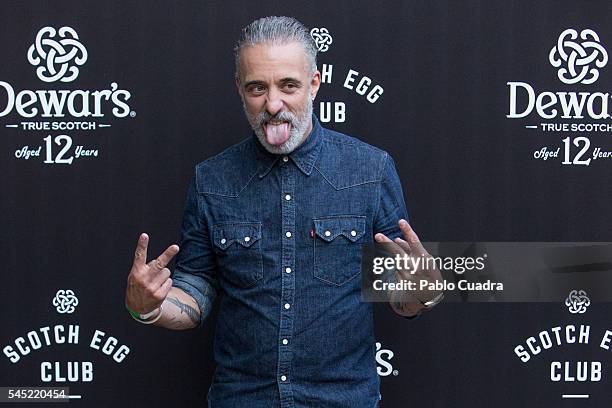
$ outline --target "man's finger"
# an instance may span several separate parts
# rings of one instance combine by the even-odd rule
[[[167,278],[156,292],[154,292],[154,297],[159,300],[162,301],[166,298],[168,294],[172,287],[172,280],[171,278]]]
[[[153,277],[150,284],[153,289],[153,291],[156,291],[171,275],[171,271],[167,268],[163,268],[158,274]]]
[[[380,243],[387,242],[392,242],[392,240],[385,236],[385,235],[381,233],[377,233],[374,238],[375,238],[376,241]]]
[[[149,239],[148,235],[146,233],[142,233],[139,237],[134,257],[134,264],[142,265],[146,264],[147,250]]]
[[[422,255],[427,253],[426,249],[422,245],[417,235],[408,223],[408,222],[402,219],[399,222],[400,229],[402,232],[411,249],[417,253],[418,255]]]
[[[413,250],[408,243],[404,240],[398,237],[393,241],[402,248],[406,253],[410,254],[414,251]]]
[[[159,256],[154,260],[149,263],[150,266],[154,268],[158,271],[164,269],[171,260],[179,251],[178,245],[171,245]]]
[[[399,222],[399,226],[405,238],[408,242],[420,242],[420,241],[417,235],[408,223],[408,222],[402,219]]]
[[[378,243],[387,244],[382,247],[387,251],[391,250],[394,254],[404,254],[405,252],[402,247],[401,247],[395,242],[390,239],[385,235],[381,233],[377,233],[374,237],[375,239]]]

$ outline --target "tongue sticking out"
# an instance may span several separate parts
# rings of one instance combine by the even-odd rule
[[[285,123],[276,124],[268,123],[264,125],[266,140],[269,144],[276,146],[280,146],[288,140],[289,136],[289,123],[283,122]]]

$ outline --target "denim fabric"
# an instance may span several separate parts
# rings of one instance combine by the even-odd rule
[[[176,268],[173,277],[174,285],[192,296],[201,308],[201,325],[209,313],[214,299],[219,297],[219,309],[215,331],[214,354],[217,366],[208,396],[209,407],[262,407],[332,407],[373,408],[380,398],[375,358],[372,306],[360,300],[360,246],[373,241],[374,233],[381,232],[393,238],[399,236],[398,219],[407,217],[403,194],[393,161],[387,153],[348,136],[321,127],[313,116],[313,130],[304,143],[293,153],[283,156],[267,153],[254,136],[197,165],[189,189]]]

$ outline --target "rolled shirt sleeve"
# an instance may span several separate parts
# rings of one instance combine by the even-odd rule
[[[403,237],[397,221],[401,219],[408,221],[408,215],[401,185],[395,166],[394,162],[390,155],[385,154],[383,161],[379,197],[378,209],[375,214],[374,221],[374,233],[382,233],[392,240],[398,237]]]
[[[177,257],[176,266],[172,276],[173,286],[182,290],[194,298],[200,309],[200,317],[199,326],[201,326],[210,312],[219,288],[214,254],[206,225],[204,225],[199,208],[194,176],[189,185],[179,244],[180,250]]]

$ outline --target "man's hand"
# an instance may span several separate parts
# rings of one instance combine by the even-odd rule
[[[158,308],[166,298],[172,286],[171,272],[166,266],[179,251],[178,245],[171,245],[157,258],[146,264],[148,242],[149,242],[148,234],[142,233],[139,238],[135,253],[133,264],[127,279],[126,300],[126,304],[128,308],[141,314],[146,314]]]
[[[396,271],[396,277],[397,281],[404,280],[416,282],[416,287],[420,289],[420,282],[424,280],[430,282],[441,281],[442,277],[440,272],[435,266],[425,264],[425,259],[432,257],[423,246],[420,241],[417,235],[406,221],[402,219],[398,223],[404,239],[398,237],[393,241],[383,234],[378,232],[375,236],[375,240],[379,243],[388,243],[392,249],[394,257],[397,253],[402,257],[407,256],[413,258],[421,258],[417,268],[409,271],[402,269]],[[423,290],[407,291],[391,291],[390,305],[395,312],[403,316],[413,316],[417,314],[425,308],[425,303],[433,300],[440,296],[441,292],[424,289]]]

